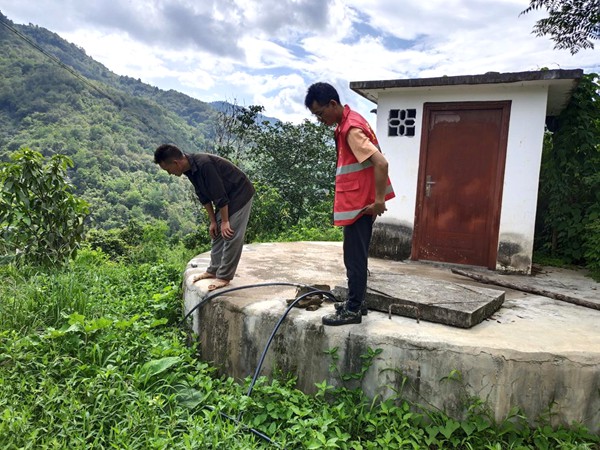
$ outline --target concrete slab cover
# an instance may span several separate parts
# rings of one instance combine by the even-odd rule
[[[369,309],[413,318],[463,328],[470,328],[488,318],[499,309],[504,301],[504,291],[436,280],[422,276],[388,273],[376,273],[369,278],[366,298],[366,302]],[[334,293],[339,297],[347,298],[347,288],[337,285]]]

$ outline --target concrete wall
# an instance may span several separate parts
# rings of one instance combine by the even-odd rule
[[[440,332],[438,338],[414,332],[414,320],[398,317],[388,321],[384,314],[371,312],[369,316],[378,315],[380,319],[354,326],[325,327],[320,324],[321,313],[294,309],[284,321],[268,351],[261,375],[290,374],[297,376],[297,387],[307,393],[316,393],[315,384],[325,380],[331,385],[361,388],[369,398],[387,398],[399,396],[429,409],[438,408],[460,420],[473,398],[484,400],[497,422],[505,419],[516,404],[533,422],[549,411],[549,405],[553,405],[552,424],[568,426],[577,421],[598,432],[600,425],[600,400],[597,394],[600,388],[600,366],[596,360],[581,353],[570,354],[566,357],[544,352],[523,352],[500,347],[484,347],[453,340],[447,342],[442,339],[451,328],[428,323]],[[199,317],[199,337],[203,359],[211,362],[223,373],[240,380],[253,375],[272,330],[286,308],[283,299],[267,299],[257,302],[224,297],[204,307]],[[370,349],[383,351],[374,360],[364,379],[359,381],[343,382],[340,375],[361,372],[362,356]],[[337,347],[337,371],[329,371],[333,360],[326,352]],[[397,334],[399,326],[409,331]]]
[[[530,273],[540,167],[548,87],[544,82],[496,85],[456,86],[399,89],[379,92],[376,128],[382,150],[390,164],[390,175],[397,197],[387,204],[388,210],[377,223],[374,236],[373,255],[404,259],[410,256],[414,223],[424,102],[489,101],[512,100],[511,108],[501,211],[497,268],[503,270]],[[415,137],[387,137],[387,121],[390,109],[413,109],[417,111]]]
[[[521,407],[529,419],[535,421],[552,407],[552,424],[570,425],[575,420],[598,433],[600,426],[600,311],[581,307],[509,289],[502,307],[491,318],[469,329],[464,329],[423,321],[371,311],[360,325],[328,327],[322,325],[322,316],[334,311],[331,302],[314,312],[294,308],[283,322],[267,354],[261,375],[283,373],[297,376],[297,387],[306,392],[316,392],[315,383],[343,384],[339,374],[360,372],[362,359],[369,349],[382,349],[363,380],[346,387],[361,387],[369,397],[392,397],[397,394],[418,404],[438,407],[459,418],[464,413],[463,404],[471,397],[481,398],[497,420],[503,420],[513,406]],[[346,286],[341,242],[290,242],[245,245],[240,265],[231,286],[235,291],[219,290],[224,294],[209,301],[194,317],[194,331],[198,338],[202,359],[214,363],[222,373],[240,380],[253,375],[271,332],[286,309],[286,300],[295,297],[296,287],[264,287],[240,290],[251,285],[278,282]],[[490,288],[455,274],[441,265],[370,258],[369,265],[372,277],[423,277],[426,289],[448,291],[448,283]],[[209,262],[209,253],[193,258],[184,274],[184,296],[186,313],[206,297],[210,279],[192,283],[193,277],[204,271]],[[552,286],[569,286],[577,291],[564,290],[562,294],[581,297],[586,291],[588,300],[597,299],[596,284],[586,284],[580,279],[538,275],[540,289],[553,290]],[[328,352],[338,348],[337,373],[330,372],[329,367],[333,361]],[[512,275],[512,282],[529,280],[533,277]],[[460,379],[448,379],[451,374],[460,374]],[[414,289],[406,289],[409,300]],[[436,289],[434,279],[441,282]]]

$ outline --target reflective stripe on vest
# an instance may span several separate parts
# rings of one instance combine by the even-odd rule
[[[350,225],[362,215],[365,209],[375,201],[375,185],[374,166],[369,158],[360,164],[357,160],[346,140],[348,131],[354,127],[360,129],[375,146],[379,147],[375,134],[365,119],[359,114],[353,111],[346,105],[344,109],[343,118],[336,128],[335,135],[335,140],[337,152],[336,179],[334,205],[334,224],[338,226]],[[386,202],[395,196],[388,176],[385,198]]]
[[[366,207],[352,211],[336,212],[334,210],[334,221],[340,221],[351,220],[358,216]],[[388,184],[386,188],[386,199],[387,201],[387,196],[393,193],[393,189],[391,185],[392,184]]]
[[[362,163],[355,163],[343,166],[337,167],[336,172],[336,176],[338,176],[357,172],[372,166],[374,164],[369,160],[367,160]]]

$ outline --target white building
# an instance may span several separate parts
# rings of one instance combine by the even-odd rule
[[[351,89],[377,104],[376,132],[383,152],[390,163],[390,175],[397,197],[387,203],[388,210],[376,223],[371,249],[372,255],[382,257],[433,261],[486,267],[490,269],[529,273],[531,269],[539,176],[545,124],[548,118],[555,117],[566,105],[583,70],[549,70],[515,73],[487,73],[482,75],[355,82],[350,83]]]

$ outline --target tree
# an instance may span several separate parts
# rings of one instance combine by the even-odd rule
[[[253,149],[255,178],[276,189],[287,207],[292,225],[296,225],[300,220],[309,216],[323,202],[327,202],[329,211],[331,211],[335,174],[336,155],[331,132],[326,126],[306,120],[300,124],[284,123],[265,123],[256,129],[253,138]],[[331,219],[326,222],[330,225]]]
[[[4,255],[3,260],[20,260],[37,265],[52,266],[60,265],[66,262],[76,254],[84,235],[84,220],[89,212],[88,203],[72,194],[73,188],[70,184],[66,172],[67,168],[72,166],[71,160],[63,155],[54,155],[48,161],[38,152],[24,148],[11,155],[12,162],[0,164],[0,181],[3,187],[0,193],[0,250]]]
[[[570,263],[584,264],[589,268],[600,273],[600,87],[597,74],[586,74],[575,90],[567,107],[558,118],[558,130],[548,137],[545,142],[540,177],[540,189],[538,199],[538,229],[536,233],[537,249]]]
[[[234,102],[233,104],[229,103],[223,103],[216,115],[216,118],[213,124],[213,142],[211,150],[223,157],[231,161],[236,165],[241,165],[244,155],[252,147],[251,140],[252,131],[258,126],[259,115],[264,111],[264,107],[259,105],[252,105],[248,107],[243,107]]]
[[[255,184],[257,192],[248,236],[272,236],[298,225],[321,229],[331,226],[331,215],[335,174],[336,153],[331,130],[324,125],[307,121],[297,125],[288,122],[261,120],[262,106],[256,105],[245,107],[230,105],[220,113],[215,130],[216,141],[215,152],[229,159],[245,170]]]
[[[537,36],[550,35],[555,44],[555,49],[569,49],[573,55],[581,49],[594,48],[593,40],[600,39],[600,0],[530,0],[530,6],[520,14],[525,14],[544,7],[548,12],[549,16],[536,22],[534,30]]]

